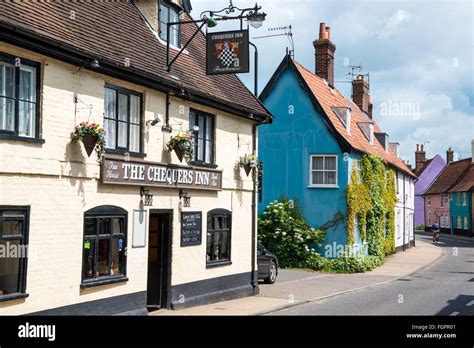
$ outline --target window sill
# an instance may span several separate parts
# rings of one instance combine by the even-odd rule
[[[190,164],[191,166],[207,168],[213,169],[217,169],[219,167],[215,164],[212,164],[200,162],[191,162]]]
[[[145,158],[148,156],[144,153],[129,152],[127,151],[121,150],[105,149],[105,153],[108,154],[115,155],[119,155],[124,156],[129,155],[130,157]]]
[[[207,263],[206,266],[207,269],[226,266],[232,265],[232,261],[220,261],[218,262]]]
[[[12,301],[14,300],[27,298],[30,295],[26,293],[13,293],[15,294],[1,295],[0,298],[0,302]]]
[[[309,185],[308,188],[311,189],[316,189],[320,188],[327,189],[336,189],[340,188],[339,185]]]
[[[98,280],[88,281],[82,282],[80,286],[82,290],[83,289],[91,288],[105,285],[128,282],[128,278],[124,276],[119,276],[121,277],[110,278],[106,278]]]
[[[37,144],[44,144],[46,140],[42,139],[36,138],[31,138],[19,136],[11,134],[0,133],[0,139],[11,140],[22,142],[32,143]]]

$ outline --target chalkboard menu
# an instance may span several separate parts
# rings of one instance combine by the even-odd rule
[[[202,241],[202,212],[181,212],[181,247],[190,246],[201,245]]]

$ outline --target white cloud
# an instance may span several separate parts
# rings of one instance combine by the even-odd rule
[[[393,13],[391,17],[388,18],[385,25],[378,34],[378,38],[386,40],[399,32],[402,26],[409,22],[412,16],[410,13],[404,10],[400,9]]]

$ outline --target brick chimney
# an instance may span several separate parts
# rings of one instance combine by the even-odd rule
[[[356,79],[352,81],[353,93],[352,98],[355,104],[358,105],[361,110],[371,118],[372,118],[371,112],[369,116],[370,96],[369,98],[369,86],[368,82],[364,80],[364,75],[358,75]]]
[[[325,23],[320,23],[319,39],[315,40],[313,43],[315,49],[315,53],[316,75],[326,80],[330,87],[334,88],[334,56],[336,47],[331,41],[331,32],[329,27],[326,27]]]
[[[371,102],[371,98],[369,94],[368,99],[368,115],[371,120],[373,119],[373,104]]]
[[[448,164],[454,161],[454,152],[450,146],[449,149],[448,149],[446,154],[447,162]]]
[[[424,145],[417,144],[417,149],[415,153],[415,162],[416,160],[415,166],[415,170],[418,170],[426,161],[426,153],[424,150]]]

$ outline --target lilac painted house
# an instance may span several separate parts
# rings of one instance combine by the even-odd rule
[[[415,152],[416,166],[414,173],[418,178],[415,182],[415,227],[427,225],[425,223],[424,201],[423,194],[437,178],[446,165],[445,159],[439,154],[430,160],[426,160],[426,153],[424,149],[424,145],[417,145],[417,151]]]

